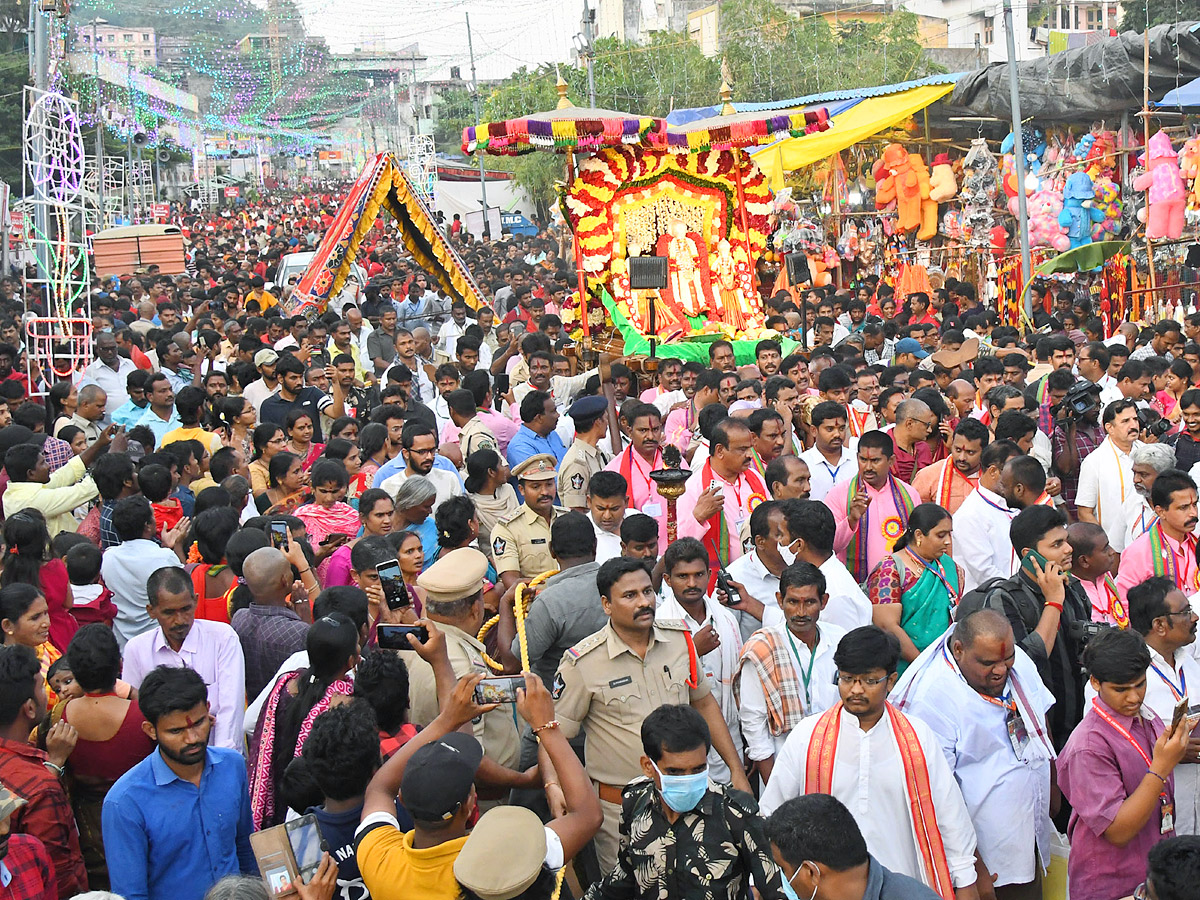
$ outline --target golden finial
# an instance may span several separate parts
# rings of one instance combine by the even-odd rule
[[[571,108],[574,104],[567,98],[568,84],[559,71],[557,75],[556,88],[558,95],[557,109]]]
[[[730,84],[733,80],[731,68],[727,57],[723,56],[720,69],[722,80],[719,97],[722,105],[720,115],[733,115],[736,111],[731,102],[732,94]]]

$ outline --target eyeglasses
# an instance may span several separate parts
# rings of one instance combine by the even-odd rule
[[[1134,900],[1149,900],[1149,896],[1146,883],[1142,881],[1135,889],[1132,896],[1133,896]]]
[[[886,681],[891,676],[886,676],[878,678],[870,678],[858,675],[845,675],[838,673],[834,679],[834,683],[844,686],[858,685],[864,687],[874,687]]]

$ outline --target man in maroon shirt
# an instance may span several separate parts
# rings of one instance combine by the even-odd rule
[[[894,430],[892,435],[894,443],[894,455],[891,471],[896,478],[910,484],[915,474],[932,463],[932,454],[926,441],[936,430],[938,420],[929,406],[923,400],[911,399],[901,403],[896,409]]]
[[[12,831],[25,833],[39,839],[50,854],[57,885],[57,897],[67,898],[88,890],[87,878],[72,809],[59,779],[77,736],[74,728],[62,721],[49,730],[46,753],[28,742],[29,735],[47,715],[46,689],[39,661],[33,650],[21,644],[0,645],[0,781],[22,804],[12,811],[8,823]]]

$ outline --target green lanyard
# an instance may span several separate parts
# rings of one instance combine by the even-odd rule
[[[820,639],[818,628],[817,635],[817,644],[812,649],[807,673],[800,663],[799,654],[791,634],[785,623],[784,631],[787,636],[793,652],[797,661],[797,669],[801,677],[804,688],[806,701],[806,710],[811,710],[811,692],[810,688],[813,668],[815,663],[816,650]]]

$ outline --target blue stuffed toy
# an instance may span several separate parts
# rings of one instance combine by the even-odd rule
[[[1058,219],[1058,224],[1066,229],[1071,249],[1092,243],[1091,229],[1093,224],[1104,220],[1105,216],[1104,212],[1093,204],[1095,192],[1092,180],[1088,174],[1079,171],[1068,178],[1063,190],[1064,204]]]

